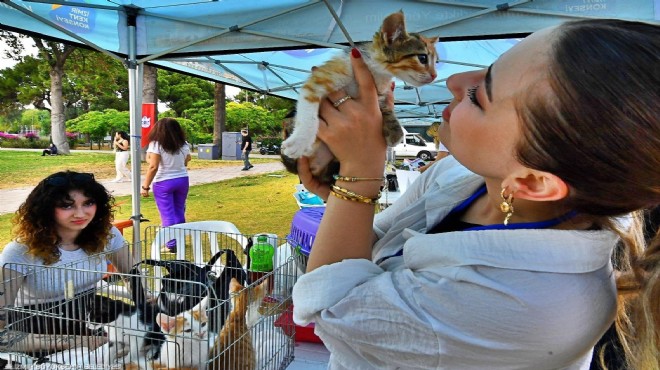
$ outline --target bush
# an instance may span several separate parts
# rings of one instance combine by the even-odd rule
[[[23,138],[15,139],[8,139],[0,138],[0,147],[7,148],[19,148],[40,149],[44,149],[48,147],[50,143],[48,140],[42,139],[27,139]]]

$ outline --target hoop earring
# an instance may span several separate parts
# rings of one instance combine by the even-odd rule
[[[514,200],[513,196],[513,192],[506,196],[505,195],[506,188],[502,188],[501,194],[500,195],[502,199],[502,203],[500,203],[500,208],[501,212],[506,213],[503,223],[506,227],[507,226],[510,218],[514,212],[513,202]]]

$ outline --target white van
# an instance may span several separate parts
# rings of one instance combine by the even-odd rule
[[[403,128],[404,136],[401,142],[392,148],[394,153],[395,158],[408,157],[416,157],[426,161],[433,160],[438,153],[438,150],[433,142],[430,142],[426,140],[420,135],[416,133],[409,133]]]

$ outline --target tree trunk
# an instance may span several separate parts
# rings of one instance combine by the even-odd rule
[[[156,120],[158,116],[157,95],[157,74],[158,68],[150,65],[144,64],[143,73],[143,81],[142,98],[143,103],[155,103],[155,114]],[[141,149],[141,160],[144,161],[146,160],[146,147]],[[153,121],[152,125],[156,123]]]
[[[145,64],[143,72],[143,91],[142,91],[144,103],[157,103],[157,68],[153,66]],[[156,117],[157,115],[157,108],[156,110]]]
[[[50,95],[51,115],[51,136],[53,143],[57,146],[59,154],[70,155],[70,150],[66,134],[63,94],[62,86],[64,73],[64,66],[67,59],[76,48],[75,46],[62,44],[50,41],[44,41],[40,39],[33,38],[41,56],[48,61],[50,68]]]
[[[213,140],[213,145],[218,145],[220,153],[222,153],[222,134],[226,129],[226,93],[225,84],[215,82],[214,101],[214,117]]]
[[[51,130],[52,140],[58,149],[58,153],[66,155],[70,154],[70,150],[66,134],[64,107],[63,100],[62,91],[63,63],[56,62],[55,64],[51,66],[50,75],[50,85],[51,89],[50,93],[51,113]]]

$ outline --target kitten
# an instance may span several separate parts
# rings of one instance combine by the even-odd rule
[[[208,330],[214,333],[219,333],[223,326],[230,311],[230,306],[229,302],[230,294],[230,282],[232,278],[237,279],[239,283],[244,284],[247,280],[247,275],[236,255],[233,251],[229,249],[223,250],[226,255],[226,263],[223,267],[222,271],[216,279],[215,272],[209,275],[209,280],[212,281],[213,289],[210,289],[208,301],[206,304],[208,315]]]
[[[209,334],[206,326],[207,322],[207,318],[203,310],[194,308],[172,317],[162,313],[157,314],[157,320],[160,326],[167,337],[167,341],[163,345],[160,351],[160,364],[153,364],[154,369],[160,368],[177,369],[185,368],[200,369],[205,369],[209,354],[209,343],[214,342],[214,337],[209,338]]]
[[[437,76],[435,65],[438,59],[435,47],[438,38],[427,38],[418,34],[406,32],[403,12],[397,12],[386,17],[380,29],[373,37],[373,41],[358,46],[364,60],[372,74],[379,94],[383,119],[383,134],[389,146],[393,146],[401,139],[403,132],[393,111],[385,105],[384,95],[391,86],[391,81],[394,76],[413,86],[420,86],[431,83]],[[348,54],[342,53],[312,71],[311,75],[303,87],[297,103],[293,133],[282,143],[282,156],[284,165],[290,172],[297,173],[294,160],[304,155],[310,158],[310,168],[315,176],[325,183],[332,174],[326,173],[326,167],[335,159],[328,147],[316,138],[319,122],[318,114],[320,102],[332,91],[344,90],[349,96],[356,97],[358,90]]]
[[[265,279],[260,285],[245,288],[233,277],[230,283],[230,292],[234,295],[233,300],[233,308],[222,330],[216,339],[209,355],[209,370],[252,370],[256,368],[256,356],[249,327],[248,327],[246,315],[249,307],[252,303],[260,303],[268,292],[268,279]]]
[[[88,311],[88,322],[103,326],[108,338],[108,342],[94,351],[93,355],[97,363],[107,365],[123,362],[131,362],[141,360],[145,361],[159,357],[159,352],[165,338],[156,320],[156,309],[147,302],[141,283],[141,276],[136,270],[131,276],[131,290],[135,306],[120,301],[97,295],[91,301],[92,306]],[[94,324],[88,324],[91,329]]]

